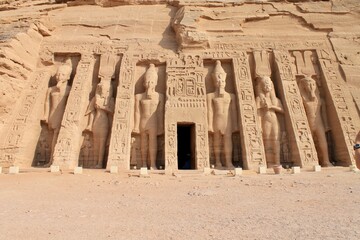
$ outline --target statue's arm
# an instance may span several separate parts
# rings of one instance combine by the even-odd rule
[[[210,132],[214,132],[213,127],[213,111],[212,100],[213,96],[212,94],[208,94],[207,97],[207,111],[208,109],[207,113],[208,127],[208,131]]]
[[[280,100],[281,99],[276,98],[276,105],[273,105],[271,108],[275,111],[280,113],[284,113],[283,105],[282,104]]]
[[[278,100],[277,103],[278,101],[278,106],[279,110],[277,110],[281,113],[284,113],[284,109],[282,103],[280,99],[276,99]]]
[[[51,88],[48,88],[47,92],[46,93],[44,105],[44,114],[41,120],[47,123],[48,122],[50,107],[50,98]]]
[[[231,113],[230,111],[231,116],[233,132],[235,132],[239,130],[238,116],[236,106],[236,96],[232,94],[231,97]]]
[[[140,116],[140,105],[141,95],[135,95],[135,99],[134,116],[133,114],[134,120],[134,125],[133,132],[135,133],[139,133],[140,131],[139,132]]]
[[[159,103],[157,115],[158,121],[158,125],[157,134],[160,135],[164,134],[164,113],[165,101],[164,96],[163,94],[159,94]]]

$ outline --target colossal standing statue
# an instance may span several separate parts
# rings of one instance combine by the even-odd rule
[[[114,109],[114,103],[113,90],[112,86],[111,81],[102,81],[97,85],[95,95],[90,102],[87,111],[85,115],[89,115],[88,125],[85,130],[93,132],[93,142],[94,156],[97,163],[96,168],[102,168],[103,166],[104,159],[106,147],[106,143],[108,142],[108,138],[112,123],[112,117]]]
[[[48,88],[46,95],[44,110],[44,115],[41,121],[47,124],[51,135],[51,155],[50,162],[43,166],[48,167],[53,163],[53,158],[54,148],[57,140],[61,125],[61,123],[65,109],[68,96],[70,92],[71,88],[68,84],[68,81],[70,78],[72,70],[71,60],[69,58],[66,62],[58,67],[56,75],[55,74],[56,85]]]
[[[158,75],[154,64],[151,64],[145,74],[144,85],[146,89],[144,93],[138,94],[135,95],[134,130],[133,128],[133,133],[140,133],[140,138],[142,166],[145,167],[149,166],[152,171],[157,169],[156,163],[157,147],[157,136],[164,133],[164,95],[156,92],[155,89],[158,79]]]
[[[221,153],[223,153],[225,157],[225,167],[229,168],[233,168],[232,159],[232,151],[233,147],[232,138],[232,133],[238,130],[238,126],[236,106],[236,95],[225,92],[226,76],[227,75],[221,65],[221,61],[217,60],[216,65],[212,74],[212,79],[216,88],[215,92],[207,94],[208,118],[208,126],[209,132],[213,134],[213,145],[216,164],[216,167],[222,167],[221,158]]]
[[[307,76],[299,80],[299,86],[305,109],[311,131],[316,145],[318,150],[321,155],[320,160],[320,164],[324,167],[332,166],[329,160],[328,147],[325,133],[330,130],[328,126],[326,115],[326,108],[325,104],[321,98],[317,87],[316,82],[312,77]]]
[[[272,164],[276,165],[280,165],[280,124],[276,113],[283,113],[283,107],[279,99],[276,97],[273,84],[271,79],[267,76],[261,76],[257,78],[256,93],[256,103],[262,129],[262,135],[264,143],[265,151],[266,158],[268,166]]]

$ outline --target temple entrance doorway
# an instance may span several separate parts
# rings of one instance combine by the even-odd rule
[[[177,127],[177,133],[178,151],[177,155],[178,159],[178,169],[183,170],[187,170],[196,169],[195,156],[195,147],[196,139],[195,128],[195,124],[178,124]]]

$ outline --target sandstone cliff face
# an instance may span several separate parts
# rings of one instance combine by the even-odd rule
[[[186,59],[187,54],[204,60],[203,64],[192,68],[202,67],[210,70],[211,61],[221,59],[226,62],[234,62],[242,51],[249,54],[251,77],[255,79],[255,51],[269,51],[273,78],[277,74],[275,70],[282,66],[276,64],[280,58],[275,52],[286,50],[291,56],[291,63],[294,76],[300,77],[297,50],[305,57],[305,51],[312,51],[315,68],[313,75],[323,76],[322,96],[327,102],[329,112],[337,112],[333,115],[328,114],[331,124],[337,128],[332,130],[334,136],[342,136],[337,140],[333,139],[337,151],[333,158],[343,165],[351,163],[350,155],[351,142],[360,126],[360,24],[360,3],[355,0],[307,1],[262,1],[244,0],[240,1],[222,0],[193,1],[189,0],[90,0],[58,1],[36,0],[32,1],[12,0],[0,1],[0,133],[6,137],[0,145],[0,165],[8,166],[13,164],[29,166],[33,163],[42,129],[40,124],[47,87],[52,85],[57,66],[66,58],[71,58],[73,63],[72,86],[76,82],[81,66],[85,66],[84,56],[91,56],[89,62],[89,82],[88,91],[80,101],[83,107],[76,111],[85,111],[89,99],[94,93],[101,56],[106,53],[111,53],[117,56],[119,60],[115,80],[119,86],[117,96],[124,94],[120,87],[122,81],[135,69],[131,79],[134,83],[132,95],[142,91],[140,80],[146,65],[150,63],[157,64],[160,74],[160,92],[167,95],[170,62],[175,58]],[[73,127],[80,136],[74,145],[79,146],[71,158],[75,165],[83,142],[81,132],[86,120],[79,117]],[[281,127],[288,132],[289,144],[298,138],[291,131],[298,131],[291,124],[292,115],[283,120],[288,123]],[[116,157],[130,159],[130,140],[123,140],[124,147]],[[288,97],[279,80],[276,89],[277,94],[285,103]],[[332,91],[329,82],[341,85],[341,97],[337,98],[338,94]],[[246,149],[242,144],[238,153],[244,159],[252,159]],[[341,111],[336,107],[340,100],[346,103],[346,114],[340,116]],[[129,110],[127,114],[132,115],[132,102],[123,103]],[[234,82],[233,87],[227,90],[240,97]],[[335,71],[336,78],[331,75],[326,77],[327,71]],[[124,133],[124,138],[128,139],[132,133]],[[213,87],[206,84],[206,92]],[[255,164],[249,163],[248,168],[254,168]],[[236,78],[236,73],[232,73],[228,76]],[[203,155],[212,155],[204,150]],[[246,137],[238,135],[240,140]]]

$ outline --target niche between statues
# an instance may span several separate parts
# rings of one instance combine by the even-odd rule
[[[87,109],[84,115],[83,134],[82,133],[83,138],[79,156],[79,166],[86,168],[105,168],[108,160],[109,149],[115,102],[119,80],[119,73],[121,56],[104,54],[95,56],[96,58],[92,80],[92,89],[89,95],[89,100]]]
[[[291,159],[289,145],[289,137],[287,131],[283,103],[284,101],[281,96],[279,87],[280,81],[276,74],[275,61],[273,53],[263,50],[253,51],[250,55],[249,61],[254,89],[258,118],[263,141],[267,166],[271,167],[275,165],[281,165],[287,168],[291,167],[293,163]]]
[[[130,164],[130,169],[138,169],[142,167],[147,167],[151,169],[163,169],[165,165],[165,157],[164,150],[165,146],[164,137],[164,111],[166,87],[166,65],[158,62],[139,62],[136,66],[135,72],[134,107],[132,114],[132,124],[133,122],[131,137]]]
[[[204,60],[204,67],[206,72],[205,83],[207,97],[209,137],[209,144],[210,164],[218,168],[222,168],[243,167],[243,163],[241,157],[241,143],[239,129],[238,111],[239,111],[238,103],[235,88],[234,71],[232,65],[231,60],[222,60],[211,59],[207,60]]]
[[[330,120],[332,119],[336,119],[336,117],[329,118],[329,113],[336,111],[329,111],[330,107],[325,92],[323,81],[324,81],[320,71],[317,56],[315,51],[292,51],[291,54],[294,57],[296,66],[296,81],[299,88],[307,118],[317,153],[320,166],[327,167],[334,165],[341,165],[341,163],[336,160],[335,153],[335,144],[333,135],[335,123]]]
[[[44,79],[44,81],[48,81],[48,90],[44,99],[44,110],[43,114],[40,118],[41,130],[33,158],[32,166],[45,167],[50,166],[52,159],[52,153],[56,143],[66,105],[68,96],[71,90],[71,86],[76,73],[77,66],[80,59],[80,54],[72,54],[56,53],[54,56],[54,64],[50,67],[52,72],[50,79]]]

